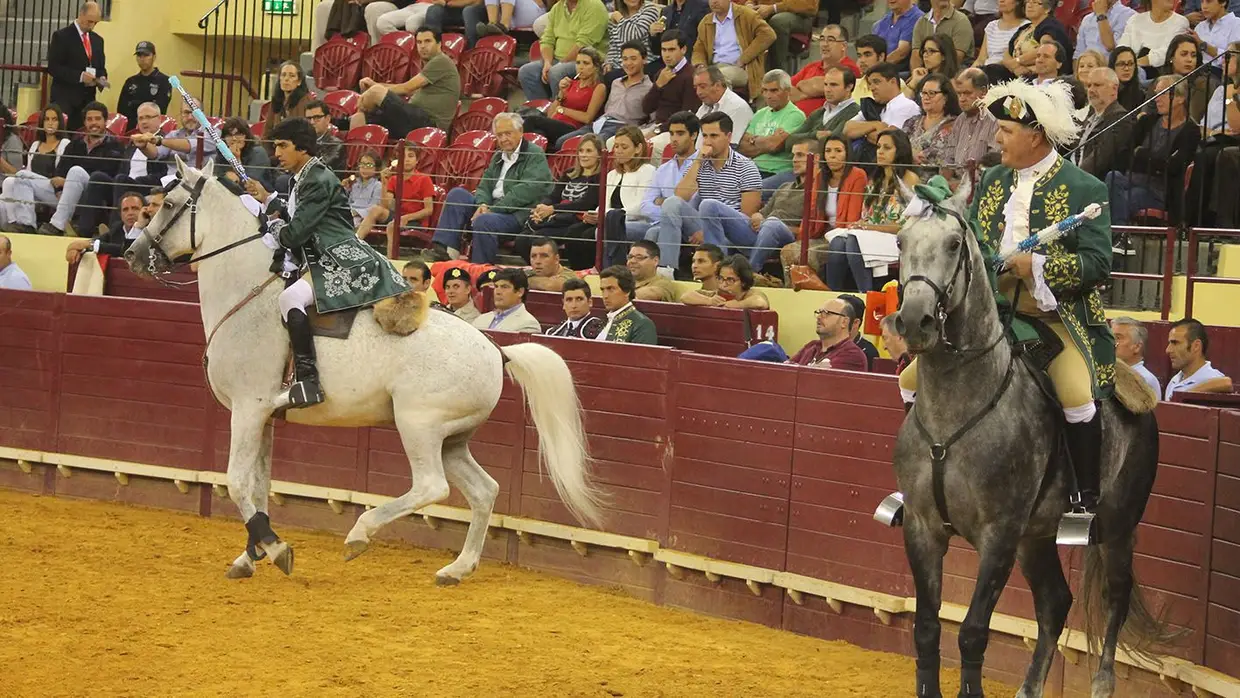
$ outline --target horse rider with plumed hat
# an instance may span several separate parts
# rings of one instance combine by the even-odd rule
[[[1094,540],[1093,517],[1100,491],[1101,420],[1097,402],[1112,395],[1115,377],[1115,341],[1104,314],[1099,288],[1108,281],[1113,257],[1107,186],[1058,154],[1057,147],[1077,141],[1079,127],[1073,118],[1073,102],[1069,86],[1060,82],[1037,86],[1016,79],[988,91],[986,106],[999,123],[997,137],[1002,153],[1001,164],[987,169],[973,197],[969,218],[987,264],[1001,315],[1012,322],[1010,334],[1018,345],[1036,348],[1028,358],[1044,367],[1066,418],[1066,440],[1077,483],[1065,521],[1075,521]],[[1035,247],[1032,252],[1017,252],[1020,241],[1085,209],[1090,203],[1102,205],[1102,213],[1058,239]],[[917,388],[916,360],[900,375],[900,390],[906,402],[913,402]],[[1016,252],[996,274],[990,261]]]

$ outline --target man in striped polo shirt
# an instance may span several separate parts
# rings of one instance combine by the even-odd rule
[[[696,200],[696,227],[701,231],[705,243],[726,247],[731,243],[736,251],[737,246],[752,247],[756,235],[751,225],[751,217],[760,210],[762,178],[754,162],[731,147],[733,121],[725,112],[716,111],[700,119],[702,143],[699,154],[676,189],[676,197],[686,201]]]

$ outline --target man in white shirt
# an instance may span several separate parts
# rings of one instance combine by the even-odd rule
[[[1035,53],[1033,84],[1038,85],[1047,85],[1060,77],[1063,65],[1068,61],[1066,48],[1053,41],[1049,41],[1040,44]]]
[[[1199,40],[1203,52],[1209,56],[1206,60],[1216,62],[1216,67],[1221,68],[1222,61],[1219,55],[1224,53],[1231,42],[1240,41],[1240,18],[1229,12],[1226,5],[1220,0],[1201,0],[1201,12],[1203,19],[1188,34]]]
[[[725,78],[718,65],[695,67],[693,82],[695,91],[702,103],[696,113],[699,119],[715,111],[722,111],[732,118],[734,129],[732,144],[737,145],[744,134],[754,113],[749,104],[729,87]],[[698,146],[702,142],[699,137]]]
[[[1116,339],[1116,359],[1126,363],[1137,373],[1141,376],[1161,400],[1162,392],[1158,379],[1145,367],[1144,354],[1148,339],[1148,331],[1141,322],[1133,318],[1125,316],[1112,319],[1110,324]]]
[[[1151,8],[1149,12],[1141,13],[1131,18],[1119,40],[1119,45],[1131,47],[1138,57],[1137,64],[1142,67],[1159,68],[1163,66],[1167,58],[1166,54],[1171,40],[1175,35],[1189,32],[1189,23],[1187,18],[1173,11],[1174,0],[1151,0]]]
[[[1213,367],[1207,359],[1209,339],[1204,326],[1196,319],[1184,318],[1171,324],[1166,351],[1173,370],[1179,371],[1168,381],[1164,399],[1170,400],[1175,392],[1232,393],[1233,384],[1231,379]]]
[[[0,289],[32,290],[32,285],[30,279],[18,265],[12,261],[12,243],[8,237],[0,235]]]
[[[879,133],[890,128],[901,128],[908,119],[920,114],[921,110],[918,104],[904,95],[901,88],[898,68],[890,63],[879,63],[868,70],[865,75],[865,79],[869,85],[872,98],[876,104],[882,108],[878,120],[867,120],[863,101],[862,113],[857,114],[844,128],[844,134],[848,139],[865,138],[871,143],[876,143]]]
[[[495,272],[493,291],[494,311],[482,314],[473,323],[476,328],[536,334],[543,332],[541,324],[524,306],[525,295],[528,290],[528,281],[523,271],[515,268],[502,268]]]
[[[1108,57],[1118,44],[1117,39],[1123,35],[1129,20],[1138,13],[1117,0],[1093,0],[1092,5],[1093,12],[1082,19],[1078,28],[1075,55],[1078,59],[1087,50],[1095,50]]]

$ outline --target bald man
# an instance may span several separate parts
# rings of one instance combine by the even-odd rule
[[[83,123],[82,107],[95,100],[98,92],[109,87],[103,38],[93,31],[102,16],[98,2],[89,1],[81,4],[75,22],[53,33],[47,48],[47,66],[52,78],[50,90],[50,101],[60,106],[68,118],[68,130],[80,130]]]

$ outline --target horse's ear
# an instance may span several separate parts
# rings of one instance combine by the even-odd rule
[[[968,210],[969,202],[973,187],[972,179],[969,173],[965,172],[961,178],[955,192],[943,204],[956,212],[963,214]]]
[[[188,168],[185,162],[180,155],[176,155],[175,159],[177,167],[178,177],[181,181],[186,181],[186,176],[188,172]]]
[[[201,171],[201,176],[210,180],[213,176],[213,174],[215,159],[211,157],[208,161],[205,167]]]

